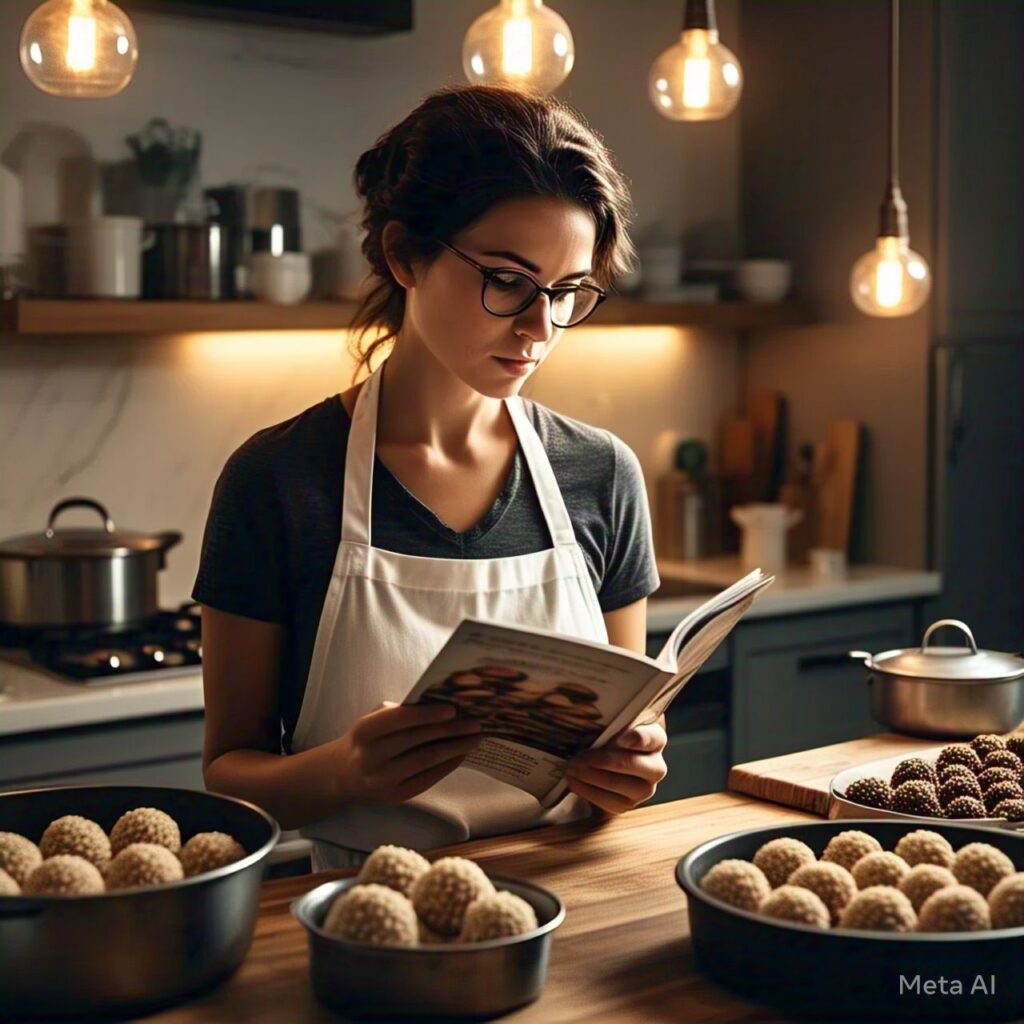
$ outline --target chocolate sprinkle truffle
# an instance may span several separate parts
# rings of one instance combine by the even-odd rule
[[[938,796],[940,805],[945,808],[955,799],[959,797],[969,797],[980,801],[982,797],[982,790],[977,778],[972,775],[957,775],[951,777],[939,787]]]
[[[785,883],[792,872],[803,865],[815,862],[816,858],[812,850],[804,842],[788,837],[781,837],[763,844],[754,855],[753,862],[764,874],[773,888],[777,888]]]
[[[974,889],[964,884],[941,888],[926,899],[920,910],[918,927],[920,932],[955,932],[987,930],[990,926],[990,911],[986,900]]]
[[[69,854],[81,856],[102,871],[111,858],[111,844],[107,835],[97,823],[87,818],[75,815],[65,815],[50,823],[40,839],[39,848],[44,859],[60,854]]]
[[[40,865],[43,859],[40,850],[32,841],[17,833],[11,832],[0,832],[0,868],[8,873],[22,888],[30,874]]]
[[[103,877],[95,865],[79,855],[59,854],[43,861],[29,876],[23,886],[23,894],[27,896],[73,896],[102,894],[105,888]]]
[[[940,752],[936,761],[936,767],[940,771],[948,765],[956,763],[965,765],[977,774],[982,768],[981,760],[977,753],[967,744],[954,744],[944,747]]]
[[[957,776],[973,779],[977,778],[974,772],[966,765],[954,763],[946,766],[938,772],[939,776],[940,785],[948,781],[952,778]]]
[[[113,826],[110,835],[112,855],[116,856],[121,850],[134,843],[152,843],[163,846],[173,853],[177,854],[181,846],[179,827],[172,817],[161,810],[150,807],[139,807],[124,813]]]
[[[966,845],[957,852],[952,867],[952,872],[960,883],[976,890],[983,896],[987,896],[994,886],[1002,879],[1015,873],[1014,865],[1008,856],[1000,850],[986,843],[974,842]]]
[[[999,736],[995,734],[981,734],[976,736],[971,740],[969,745],[979,756],[983,761],[988,754],[996,750],[1005,750],[1006,746],[1005,741]]]
[[[1024,760],[1024,732],[1015,732],[1006,738],[1005,743],[1006,748]]]
[[[819,896],[809,889],[793,885],[785,884],[775,889],[761,904],[760,911],[765,916],[779,920],[824,928],[828,928],[830,920],[829,910]]]
[[[946,817],[950,819],[981,819],[986,817],[986,809],[981,800],[971,797],[962,796],[954,799],[945,807]]]
[[[907,781],[918,780],[927,782],[935,786],[938,782],[936,768],[929,762],[921,758],[909,758],[901,761],[896,765],[891,777],[890,784],[893,789]]]
[[[701,888],[710,895],[739,909],[750,911],[756,911],[761,903],[771,892],[771,885],[761,868],[747,861],[738,859],[726,859],[714,865],[701,879]]]
[[[349,941],[378,946],[392,946],[409,947],[417,945],[420,937],[416,913],[408,897],[386,886],[375,884],[353,886],[335,899],[327,911],[323,926],[325,930]]]
[[[1006,799],[996,805],[993,812],[995,816],[1002,817],[1012,822],[1019,822],[1024,821],[1024,800],[1018,799]]]
[[[1024,790],[1018,783],[1009,781],[1000,781],[989,787],[984,793],[983,801],[987,811],[992,812],[997,805],[1005,800],[1015,800],[1024,799]]]
[[[988,898],[992,927],[1001,928],[1020,927],[1024,926],[1024,873],[1017,873],[1001,880],[991,891]]]
[[[1019,776],[1024,767],[1019,756],[1008,750],[994,750],[984,758],[983,765],[984,769],[989,769],[997,767],[1004,767],[1013,770]]]
[[[917,917],[909,898],[898,889],[887,886],[873,886],[859,892],[842,913],[839,924],[840,928],[895,932],[912,932],[917,926]]]
[[[413,885],[430,867],[429,861],[416,851],[393,845],[381,845],[371,852],[363,863],[358,876],[359,882],[363,884],[381,884],[409,896]]]
[[[849,870],[864,856],[870,853],[881,851],[881,844],[872,836],[862,831],[856,830],[849,830],[838,833],[830,840],[822,855],[822,861],[837,863]]]
[[[948,868],[952,863],[955,855],[951,844],[941,835],[933,831],[919,829],[903,835],[895,846],[894,852],[912,867],[922,864],[933,864]]]
[[[868,777],[852,781],[843,795],[847,799],[865,806],[880,809],[890,809],[892,800],[892,791],[890,785],[885,780],[875,777]]]
[[[893,796],[892,809],[901,813],[925,817],[942,817],[942,812],[935,789],[928,783],[918,780],[912,780],[903,783],[895,788]]]
[[[830,919],[833,924],[837,923],[844,908],[857,893],[857,884],[848,870],[836,863],[822,861],[800,867],[790,876],[789,885],[808,889],[820,898],[829,911]]]
[[[1019,773],[1015,772],[1011,769],[1005,767],[995,766],[997,767],[987,768],[976,777],[983,792],[985,792],[994,785],[1001,782],[1008,782],[1015,783],[1019,781],[1020,777]]]
[[[933,893],[945,887],[957,885],[956,878],[948,868],[930,863],[922,863],[915,866],[900,882],[899,888],[910,900],[915,910],[919,913],[922,905]]]
[[[910,866],[897,854],[885,850],[865,855],[852,867],[852,875],[859,889],[863,890],[875,886],[890,886],[897,887],[899,883],[910,871]]]

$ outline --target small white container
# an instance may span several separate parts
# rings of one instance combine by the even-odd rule
[[[256,252],[250,257],[248,265],[248,287],[256,298],[278,304],[290,305],[302,301],[309,293],[312,282],[312,270],[311,259],[309,253],[287,252],[275,255],[270,252]]]
[[[756,503],[730,509],[730,517],[742,529],[741,560],[744,571],[749,571],[759,567],[766,573],[780,572],[787,565],[787,531],[803,517],[802,510],[775,503]]]
[[[68,288],[70,296],[135,299],[140,295],[141,257],[143,246],[143,222],[141,218],[126,216],[104,216],[72,222],[68,225]]]
[[[792,265],[789,261],[765,259],[751,259],[738,262],[736,270],[736,286],[743,298],[751,302],[769,303],[778,302],[785,298],[789,291],[792,277]]]

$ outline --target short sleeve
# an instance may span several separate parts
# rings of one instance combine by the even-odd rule
[[[614,465],[611,502],[611,514],[605,570],[598,596],[602,611],[609,612],[651,595],[660,585],[653,542],[651,519],[642,469],[636,454],[615,435],[610,434],[614,449]]]
[[[270,622],[284,622],[285,614],[284,527],[270,463],[261,454],[258,435],[241,446],[229,459],[216,483],[204,533],[199,566],[192,596],[198,602],[226,612]]]

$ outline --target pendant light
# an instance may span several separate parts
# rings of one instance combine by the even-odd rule
[[[734,109],[741,95],[743,81],[742,70],[735,55],[720,43],[713,0],[686,0],[681,40],[663,52],[650,68],[648,84],[650,98],[656,109],[666,118],[676,121],[706,121],[724,118]]]
[[[126,87],[134,73],[138,57],[137,39],[133,25],[127,15],[109,0],[47,0],[30,15],[22,29],[19,49],[21,64],[28,78],[42,91],[57,96],[96,98],[113,96]]]
[[[551,93],[566,79],[574,64],[574,47],[572,33],[564,19],[540,0],[501,0],[498,6],[484,13],[473,22],[464,38],[462,55],[464,72],[470,82],[477,85],[497,85],[543,94]]]
[[[856,306],[863,312],[873,316],[894,317],[908,315],[920,309],[930,293],[930,274],[926,261],[909,247],[907,206],[902,196],[898,176],[899,50],[899,0],[890,0],[889,177],[880,210],[880,226],[875,248],[860,258],[853,267],[850,279],[851,296]]]

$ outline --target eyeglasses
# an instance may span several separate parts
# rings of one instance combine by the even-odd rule
[[[529,307],[541,292],[549,298],[551,323],[562,329],[576,326],[586,320],[606,298],[606,292],[598,286],[589,284],[557,286],[552,288],[543,287],[528,273],[516,269],[486,267],[447,243],[440,242],[443,247],[476,269],[483,277],[481,300],[486,311],[498,317],[509,317],[517,315]]]

